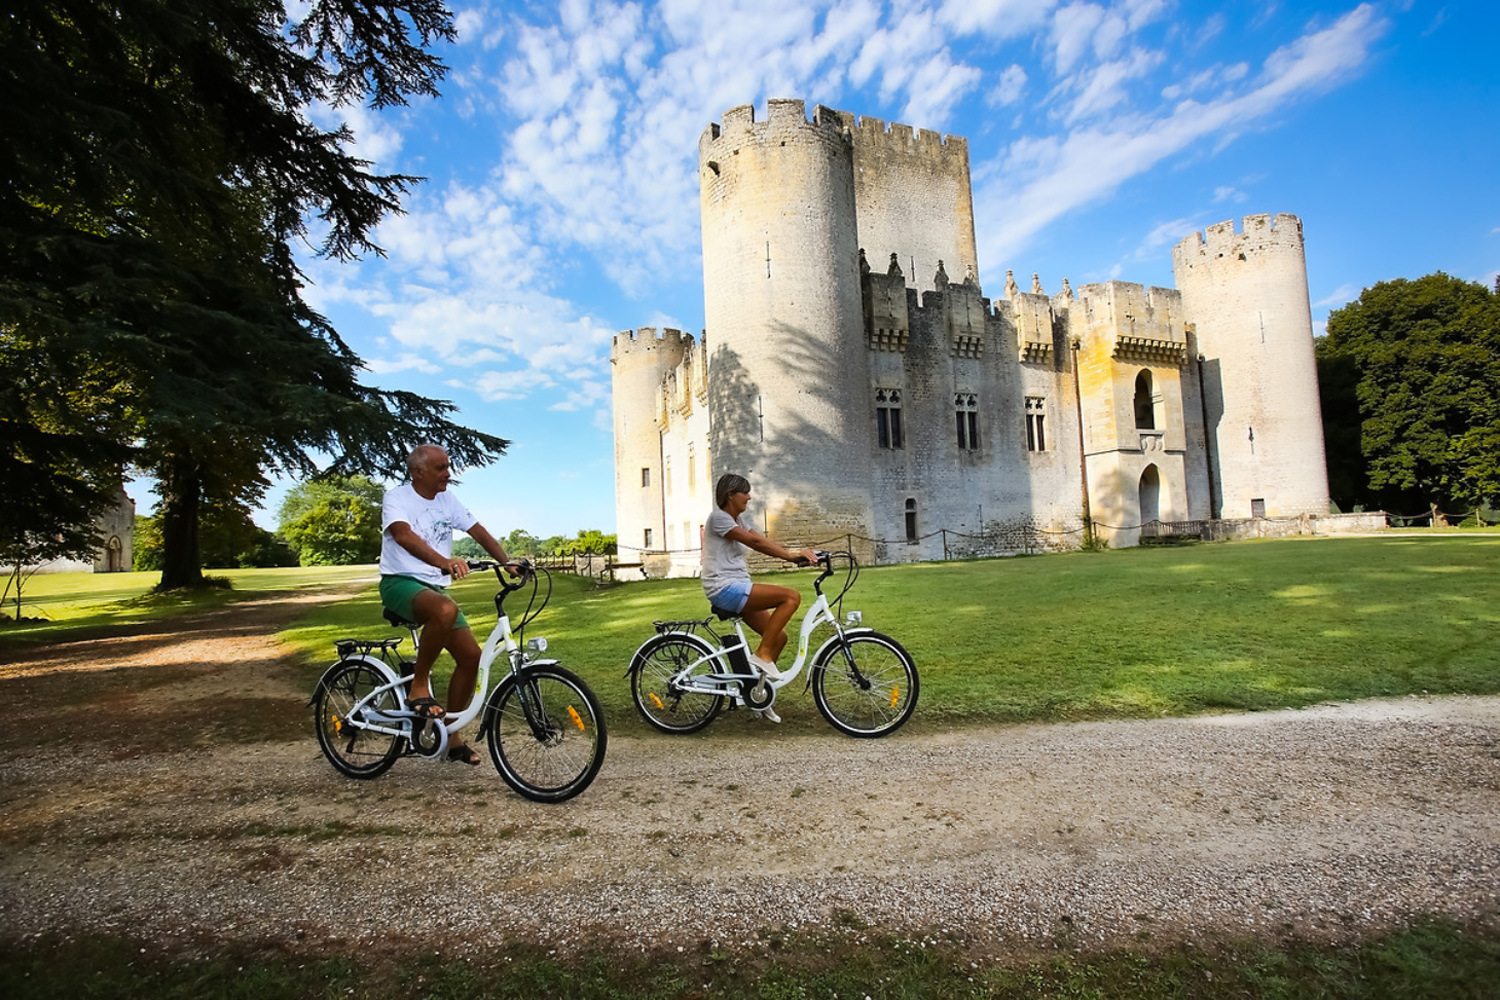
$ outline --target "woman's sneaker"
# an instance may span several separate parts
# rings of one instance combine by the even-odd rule
[[[780,716],[774,710],[770,705],[763,709],[752,709],[752,712],[758,717],[774,723],[779,723],[782,721]]]
[[[783,678],[783,674],[779,671],[773,663],[770,663],[751,653],[751,659],[754,665],[766,679],[773,681],[778,681]]]

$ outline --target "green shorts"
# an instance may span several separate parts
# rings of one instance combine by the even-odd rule
[[[383,575],[380,580],[379,591],[383,605],[409,621],[417,621],[412,607],[415,599],[422,591],[430,591],[446,596],[444,588],[433,585],[409,576],[399,575]],[[470,628],[469,624],[463,611],[459,609],[453,628]]]

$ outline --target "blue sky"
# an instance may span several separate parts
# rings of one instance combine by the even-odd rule
[[[388,256],[342,265],[309,259],[307,296],[367,362],[369,382],[454,400],[463,422],[514,441],[500,462],[464,473],[456,493],[498,535],[519,527],[542,537],[590,528],[614,531],[609,344],[616,331],[642,326],[703,328],[695,146],[702,130],[732,106],[786,96],[969,139],[982,287],[995,297],[1009,268],[1025,286],[1035,271],[1046,290],[1108,279],[1172,286],[1171,246],[1195,229],[1248,214],[1290,212],[1303,217],[1315,323],[1377,281],[1441,271],[1491,284],[1500,265],[1500,72],[1494,50],[1500,19],[1496,0],[1430,3],[970,0],[673,0],[633,3],[540,0],[534,3],[453,3],[460,39],[441,53],[451,70],[440,98],[377,114],[358,108],[314,115],[325,127],[347,120],[376,169],[428,178],[375,237]],[[281,486],[256,520],[273,528]],[[137,488],[143,513],[153,499]]]

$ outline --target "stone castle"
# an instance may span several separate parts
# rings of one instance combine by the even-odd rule
[[[1251,216],[1188,236],[1173,249],[1175,290],[1114,281],[1046,292],[1035,275],[1024,290],[1008,271],[1001,298],[990,300],[980,289],[967,140],[817,106],[809,120],[802,100],[771,100],[765,122],[748,105],[732,109],[700,136],[699,153],[706,329],[701,337],[646,328],[617,334],[612,346],[617,532],[622,561],[639,555],[651,577],[697,572],[700,527],[711,506],[714,478],[732,470],[750,479],[755,525],[787,545],[852,545],[862,560],[883,562],[1079,546],[1091,531],[1110,546],[1132,545],[1165,522],[1325,515],[1328,495],[1301,222],[1295,215]]]

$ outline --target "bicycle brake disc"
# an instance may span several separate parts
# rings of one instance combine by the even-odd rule
[[[771,705],[775,698],[775,690],[762,679],[752,682],[745,682],[742,688],[742,697],[749,708],[757,710],[763,709]]]
[[[414,728],[410,741],[413,749],[422,756],[431,756],[437,752],[441,744],[441,736],[438,729],[439,724],[437,720],[426,720]]]

